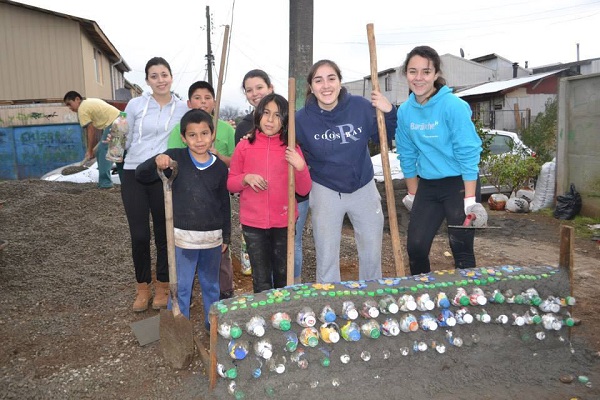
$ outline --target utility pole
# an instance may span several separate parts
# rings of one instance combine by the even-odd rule
[[[207,61],[208,82],[212,87],[212,68],[214,61],[214,57],[212,53],[211,44],[211,30],[210,15],[209,6],[206,6],[207,31],[207,53],[205,57]]]
[[[295,78],[296,84],[296,109],[302,108],[305,104],[307,85],[306,78],[313,63],[313,0],[289,0],[290,23],[289,44],[289,76]]]

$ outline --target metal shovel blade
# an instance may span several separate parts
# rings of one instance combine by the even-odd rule
[[[173,214],[172,193],[172,188],[171,184],[177,175],[178,171],[177,163],[172,160],[171,165],[172,173],[168,179],[161,169],[157,168],[157,172],[163,183],[166,224],[170,295],[172,310],[161,310],[160,315],[160,336],[161,346],[164,358],[176,369],[186,368],[191,363],[194,353],[194,342],[191,322],[182,314],[179,307],[177,291],[177,277],[175,247]]]
[[[160,314],[160,344],[163,356],[175,369],[182,369],[188,367],[192,361],[194,353],[194,343],[192,325],[190,321],[182,314],[175,316],[171,310],[161,309]]]
[[[495,226],[487,226],[477,227],[473,226],[453,225],[449,225],[446,227],[450,228],[467,229],[477,229],[479,230],[484,229],[482,230],[489,229],[500,229],[503,227]]]

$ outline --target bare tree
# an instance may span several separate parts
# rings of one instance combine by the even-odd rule
[[[236,108],[232,106],[224,106],[220,108],[219,114],[219,118],[226,121],[229,120],[235,120],[239,117],[246,115],[244,111],[238,108]]]

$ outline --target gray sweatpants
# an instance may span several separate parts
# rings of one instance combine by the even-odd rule
[[[382,275],[381,268],[381,257],[384,217],[381,205],[381,198],[374,181],[367,184],[353,193],[342,193],[336,192],[313,181],[309,199],[316,254],[316,281],[320,283],[341,282],[339,260],[340,254],[341,234],[344,217],[347,213],[353,226],[358,253],[359,263],[359,280],[381,279]]]

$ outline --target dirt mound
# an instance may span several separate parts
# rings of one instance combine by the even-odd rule
[[[109,398],[135,399],[176,398],[180,399],[219,398],[216,393],[208,395],[206,371],[197,357],[189,369],[174,372],[162,359],[158,342],[140,348],[131,330],[130,323],[156,315],[155,310],[133,315],[130,309],[134,296],[134,278],[128,230],[119,191],[98,190],[95,185],[32,181],[0,181],[0,201],[6,201],[0,211],[0,239],[9,242],[0,253],[0,335],[3,345],[0,351],[0,391],[2,398],[20,399]],[[551,365],[540,365],[541,353],[513,354],[509,357],[478,362],[479,353],[473,352],[473,362],[466,365],[457,363],[452,357],[440,359],[436,354],[418,359],[430,365],[432,373],[426,378],[407,372],[406,376],[394,380],[378,379],[374,375],[358,377],[347,385],[359,383],[373,388],[372,398],[390,397],[390,393],[413,393],[414,398],[469,398],[455,393],[436,395],[433,387],[443,387],[444,380],[456,379],[455,370],[463,369],[474,377],[464,391],[476,398],[568,398],[564,394],[586,398],[598,398],[600,385],[596,353],[599,349],[600,326],[597,287],[597,268],[600,257],[596,243],[577,238],[575,260],[575,294],[578,300],[574,315],[584,321],[573,333],[573,353],[562,354],[560,360]],[[479,266],[557,264],[560,221],[540,214],[511,214],[490,211],[490,222],[504,228],[477,234],[476,247]],[[357,279],[356,252],[351,227],[346,226],[342,245],[342,277],[346,280]],[[442,229],[432,248],[432,264],[439,270],[452,268],[451,261],[444,253],[449,250]],[[311,235],[305,232],[305,265],[302,278],[306,282],[314,281],[314,247]],[[513,376],[511,365],[531,363],[531,367],[548,370],[541,378],[531,381],[525,376]],[[554,385],[562,373],[592,376],[592,387],[588,388],[579,383]],[[383,269],[386,276],[395,276],[389,234],[384,236]],[[251,292],[251,279],[236,271],[235,283],[237,295]],[[196,333],[203,336],[201,308],[197,302],[192,309],[192,319]],[[233,253],[239,254],[237,203],[234,198]],[[509,389],[491,392],[501,386]]]

